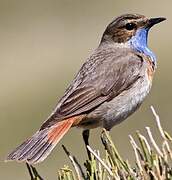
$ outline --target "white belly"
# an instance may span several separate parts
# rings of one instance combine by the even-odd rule
[[[115,125],[121,122],[127,118],[130,115],[137,110],[137,109],[141,104],[146,96],[149,92],[151,87],[151,83],[148,79],[147,76],[145,76],[137,80],[133,86],[128,89],[124,91],[119,95],[115,97],[115,98],[108,102],[106,102],[101,105],[92,112],[87,115],[85,119],[79,126],[87,129],[94,128],[98,127],[99,126],[103,127],[109,130]]]
[[[108,107],[107,111],[103,116],[103,121],[102,126],[106,128],[106,129],[110,129],[115,125],[126,119],[127,117],[137,110],[149,92],[151,87],[151,84],[147,77],[140,79],[129,89],[123,92],[118,96],[109,102],[107,102],[103,105]]]

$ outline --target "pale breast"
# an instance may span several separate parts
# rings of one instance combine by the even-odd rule
[[[88,114],[86,118],[80,126],[86,128],[94,128],[100,126],[101,126],[109,130],[115,125],[118,124],[124,120],[130,115],[137,110],[149,92],[152,84],[148,75],[147,71],[149,70],[145,69],[145,76],[143,76],[128,89],[124,91],[119,95],[115,97],[115,98],[108,102],[106,102],[101,105],[92,112]]]

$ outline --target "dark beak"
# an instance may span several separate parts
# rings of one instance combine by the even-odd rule
[[[158,17],[160,18],[150,18],[148,22],[148,27],[150,28],[154,25],[163,21],[167,19],[163,17]]]

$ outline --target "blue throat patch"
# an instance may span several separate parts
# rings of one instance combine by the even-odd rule
[[[147,45],[147,41],[148,33],[149,29],[141,29],[139,30],[138,30],[134,36],[129,40],[129,42],[132,47],[133,48],[139,52],[144,53],[144,54],[149,56],[155,64],[156,62],[156,57],[154,53],[149,49]]]

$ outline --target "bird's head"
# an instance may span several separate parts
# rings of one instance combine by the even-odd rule
[[[103,35],[102,40],[103,41],[112,41],[116,43],[124,43],[128,41],[134,37],[137,38],[145,38],[145,42],[147,39],[147,34],[150,28],[154,25],[160,22],[165,20],[167,18],[162,17],[156,18],[146,18],[145,16],[137,14],[124,14],[126,15],[119,16],[108,25]]]

